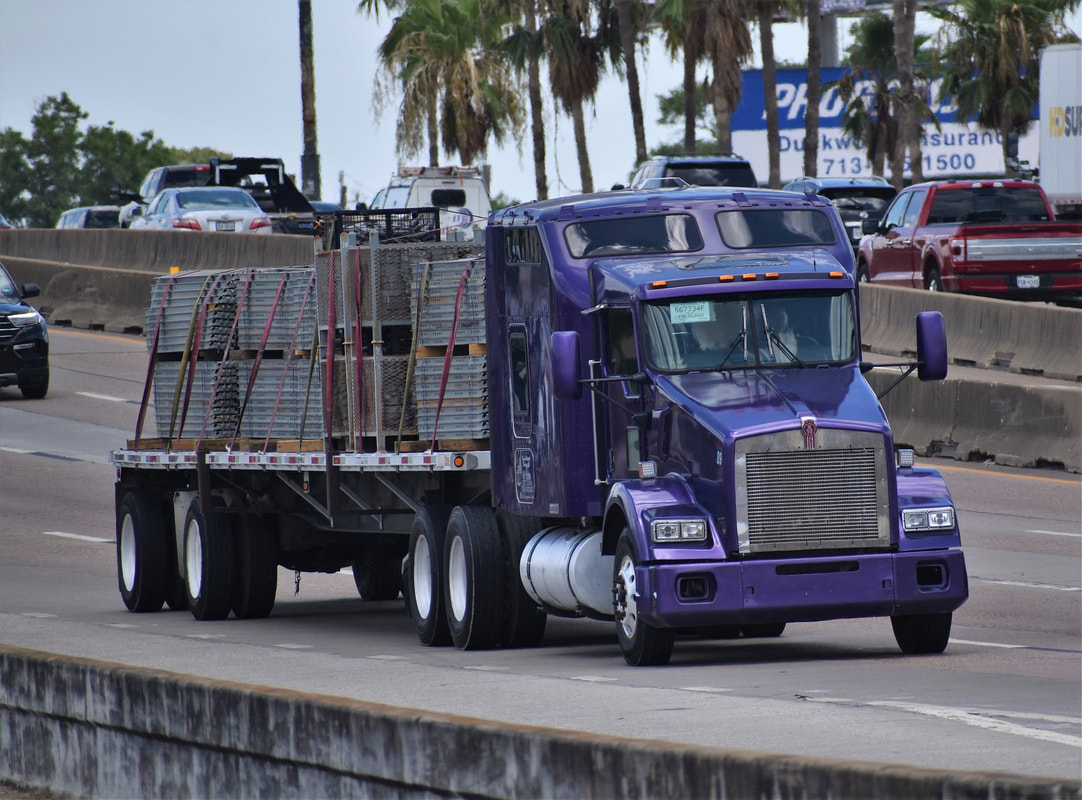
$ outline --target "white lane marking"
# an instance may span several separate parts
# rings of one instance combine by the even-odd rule
[[[1082,538],[1082,533],[1062,532],[1059,531],[1033,530],[1028,529],[1024,532],[1030,533],[1077,538]]]
[[[119,629],[127,629],[136,628],[137,626],[133,624],[125,623],[105,623],[104,626],[107,627]]]
[[[616,678],[600,676],[590,676],[571,676],[569,679],[590,682],[613,682],[618,680]]]
[[[705,693],[723,693],[732,691],[732,689],[727,688],[705,687],[701,687],[689,686],[680,688],[685,691]]]
[[[125,399],[112,396],[88,392],[76,392],[77,395],[83,396],[92,399],[97,399],[107,401],[124,403],[129,402]]]
[[[374,655],[365,657],[376,660],[393,661],[409,661],[408,657],[387,654],[385,655]]]
[[[57,618],[57,615],[48,613],[40,612],[25,612],[21,615],[33,618],[42,619],[50,619]]]
[[[953,644],[960,644],[986,647],[1010,649],[1026,649],[1026,645],[1009,644],[975,641],[970,640],[958,639],[951,637],[948,641]]]
[[[464,666],[462,669],[487,672],[490,671],[501,671],[508,670],[510,667],[501,666],[473,665]]]
[[[312,646],[310,645],[291,643],[277,643],[276,647],[293,650],[304,650],[311,649]]]
[[[973,578],[975,582],[1028,588],[1041,589],[1070,592],[1078,592],[1082,591],[1082,587],[1077,587],[1061,586],[1039,583],[1028,582],[987,578]]]
[[[58,531],[44,531],[43,535],[53,536],[63,538],[68,538],[77,540],[101,543],[115,543],[115,539],[108,539],[104,538]]]
[[[200,639],[204,640],[219,639],[224,639],[226,635],[224,634],[190,634],[185,636],[187,638]]]
[[[7,452],[18,454],[31,454],[37,451],[22,448],[18,448],[10,446],[0,446],[0,450]]]
[[[1048,742],[1075,747],[1082,745],[1082,737],[1037,729],[994,718],[1001,715],[993,711],[976,711],[960,708],[944,707],[913,703],[905,703],[893,701],[858,701],[828,698],[808,698],[812,702],[843,704],[854,704],[888,708],[962,723],[971,726]]]

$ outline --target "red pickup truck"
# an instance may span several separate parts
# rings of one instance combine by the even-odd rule
[[[1082,222],[1056,221],[1051,207],[1040,186],[1028,181],[997,180],[993,181],[945,181],[916,184],[899,193],[881,220],[864,219],[857,259],[857,279],[876,283],[1015,299],[1075,300],[1082,297]]]

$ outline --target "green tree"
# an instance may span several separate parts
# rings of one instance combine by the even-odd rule
[[[636,165],[646,159],[646,141],[639,79],[636,58],[637,47],[645,31],[647,20],[647,15],[642,0],[616,0],[617,21],[620,43],[619,51],[623,60],[623,72],[627,82],[636,154]]]
[[[750,12],[749,4],[744,0],[726,0],[726,2],[708,2],[707,7],[704,49],[712,67],[713,104],[720,152],[732,152],[731,127],[731,117],[739,102],[742,88],[742,75],[741,66],[747,62],[753,51],[748,21]]]
[[[999,133],[1003,149],[1005,169],[1010,176],[1016,173],[1007,162],[1006,151],[1009,132],[1023,134],[1032,126],[1032,110],[1039,100],[1039,55],[1044,46],[1071,36],[1063,23],[1066,12],[1080,6],[1078,0],[960,0],[950,7],[929,7],[929,12],[943,23],[937,42],[938,65],[944,76],[940,89],[940,100],[952,97],[961,119],[975,118],[978,128]]]
[[[52,227],[62,210],[78,205],[81,161],[78,147],[81,137],[79,125],[88,116],[65,92],[58,97],[49,97],[41,104],[31,120],[33,132],[25,147],[27,171],[22,182],[26,195],[22,212],[32,227]]]
[[[90,126],[80,139],[79,150],[83,160],[83,167],[79,172],[76,184],[79,205],[110,204],[112,186],[118,186],[122,189],[137,189],[147,171],[161,165],[177,163],[173,149],[168,147],[150,131],[143,131],[137,140],[129,131],[116,130],[111,123],[105,126]]]
[[[541,90],[540,65],[545,52],[543,36],[538,26],[538,0],[493,0],[504,7],[512,21],[510,34],[500,43],[500,48],[514,68],[525,75],[530,112],[530,123],[533,152],[536,198],[540,200],[548,199],[548,188],[543,96]]]
[[[660,25],[665,48],[673,58],[682,57],[683,69],[682,91],[670,93],[669,97],[682,99],[681,114],[684,126],[684,152],[695,153],[697,146],[697,130],[701,113],[705,106],[705,96],[698,84],[696,68],[705,55],[706,43],[706,3],[701,0],[660,0],[655,6],[653,20]],[[672,118],[671,109],[661,108],[662,119]],[[713,138],[717,139],[716,130],[711,125]],[[704,82],[702,89],[708,88]]]

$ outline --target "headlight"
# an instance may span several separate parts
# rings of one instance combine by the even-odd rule
[[[651,522],[651,535],[653,540],[658,543],[679,541],[706,541],[708,527],[705,520],[699,519],[664,519]]]
[[[955,529],[955,510],[951,507],[943,507],[941,508],[904,510],[902,514],[903,528],[908,532],[935,532]]]
[[[19,328],[44,322],[43,318],[37,311],[30,311],[7,315],[8,319],[15,327]]]

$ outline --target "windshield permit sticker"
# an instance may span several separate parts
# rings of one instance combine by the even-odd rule
[[[714,321],[713,304],[707,300],[685,302],[675,302],[669,305],[670,321],[675,324],[706,322]]]

